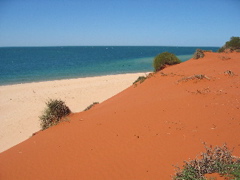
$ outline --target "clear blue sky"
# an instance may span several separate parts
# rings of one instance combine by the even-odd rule
[[[188,46],[222,46],[232,36],[240,36],[240,0],[0,0],[0,46],[54,46],[77,45],[149,45]]]

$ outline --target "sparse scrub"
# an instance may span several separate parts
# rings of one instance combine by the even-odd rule
[[[230,57],[226,56],[219,56],[220,59],[224,61],[227,60],[232,59]]]
[[[71,113],[70,109],[64,104],[66,103],[61,100],[53,100],[51,99],[46,103],[47,107],[44,112],[39,118],[40,118],[41,123],[40,123],[42,130],[44,130],[50,127],[59,123],[62,119],[64,117],[70,114]]]
[[[100,103],[98,102],[93,102],[92,104],[87,107],[84,111],[86,111],[90,109],[94,106]]]
[[[197,49],[194,54],[193,57],[195,59],[203,58],[204,56],[204,51],[200,49]]]
[[[217,146],[213,148],[212,146],[208,147],[205,145],[206,152],[202,153],[201,156],[203,158],[187,161],[185,161],[185,165],[183,166],[183,170],[182,170],[178,167],[177,171],[173,179],[176,180],[202,180],[207,179],[203,176],[206,174],[219,173],[217,174],[223,175],[234,178],[239,178],[240,176],[240,160],[238,157],[232,156],[232,151],[229,150],[225,144],[221,147]]]
[[[178,82],[180,82],[184,81],[185,82],[191,80],[199,80],[206,79],[210,80],[210,78],[205,75],[201,74],[197,74],[199,75],[188,76],[190,77],[185,77],[179,80]]]
[[[230,76],[234,76],[235,75],[233,71],[229,70],[228,70],[223,73]]]
[[[140,84],[144,82],[147,78],[148,77],[143,76],[139,76],[137,80],[132,83],[135,84],[139,82]]]
[[[203,78],[208,79],[210,79],[206,76],[201,74],[197,75],[194,75],[193,78],[200,79],[205,79]]]
[[[182,62],[173,54],[168,52],[164,52],[158,55],[154,58],[153,65],[155,72],[159,71],[163,69],[168,65],[172,65],[177,64]]]
[[[218,53],[223,52],[224,52],[225,48],[224,46],[220,48],[219,48],[217,52],[220,52]]]
[[[240,37],[231,37],[231,39],[225,43],[225,45],[221,47],[218,51],[219,52],[223,52],[227,50],[228,48],[230,52],[235,51],[239,52],[240,50]]]

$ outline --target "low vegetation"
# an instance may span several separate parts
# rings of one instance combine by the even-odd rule
[[[207,174],[217,173],[223,176],[233,179],[239,179],[240,177],[240,160],[238,157],[232,156],[232,151],[229,150],[225,144],[221,147],[217,146],[213,148],[212,146],[208,147],[205,145],[206,152],[202,153],[201,155],[201,159],[198,158],[194,160],[186,161],[185,160],[185,165],[184,165],[182,170],[178,167],[177,166],[177,171],[173,179],[176,180],[202,180],[207,179],[203,176]]]
[[[232,71],[230,70],[228,70],[223,73],[230,76],[235,76],[235,73]]]
[[[90,109],[94,106],[100,103],[98,102],[93,102],[92,104],[87,107],[84,111],[86,111]]]
[[[193,58],[196,59],[203,58],[204,56],[204,51],[200,49],[197,49],[193,55]]]
[[[206,79],[210,80],[210,78],[203,74],[199,74],[191,76],[187,77],[184,77],[177,81],[180,82],[186,82],[190,80],[199,80]]]
[[[231,51],[235,51],[240,52],[240,37],[231,37],[231,39],[225,43],[225,45],[221,47],[218,51],[219,52],[223,52],[227,50],[227,49]]]
[[[147,78],[146,76],[139,76],[137,80],[133,82],[133,84],[137,84],[139,81],[139,83],[143,83]]]
[[[155,57],[153,63],[154,70],[155,72],[159,71],[163,69],[167,66],[170,65],[172,65],[177,64],[182,62],[173,54],[168,52],[164,52],[160,54]]]
[[[44,130],[50,127],[59,123],[63,118],[71,113],[70,109],[68,108],[62,100],[53,100],[51,99],[47,102],[46,103],[47,107],[46,108],[42,115],[38,118],[40,118],[40,123],[42,130]]]

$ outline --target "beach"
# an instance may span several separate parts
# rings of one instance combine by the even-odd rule
[[[129,87],[140,76],[145,76],[145,73],[131,73],[129,74],[125,74],[102,76],[84,78],[61,80],[41,82],[20,84],[12,85],[0,86],[0,111],[1,115],[0,136],[0,152],[1,152],[27,139],[32,136],[32,134],[40,130],[40,124],[39,117],[46,106],[45,103],[50,99],[59,99],[63,100],[72,112],[79,112],[84,110],[88,106],[94,102],[102,102]]]

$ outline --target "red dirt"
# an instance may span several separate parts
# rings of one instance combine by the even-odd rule
[[[223,176],[221,176],[217,173],[212,173],[214,174],[207,174],[206,173],[205,178],[207,178],[207,180],[229,180],[231,179]]]
[[[182,165],[184,160],[193,159],[204,150],[203,141],[208,144],[221,146],[225,142],[229,148],[235,148],[233,152],[234,156],[240,156],[240,53],[214,53],[206,52],[204,58],[198,60],[192,59],[186,62],[169,67],[154,75],[142,83],[129,88],[88,111],[74,114],[70,116],[70,121],[62,123],[37,134],[29,139],[10,149],[0,154],[0,179],[18,180],[37,179],[80,179],[85,180],[100,179],[129,180],[136,179],[140,180],[151,179],[171,179],[175,169],[172,165]],[[199,74],[206,75],[204,79],[188,78]],[[225,73],[228,69],[236,75],[229,75]]]

